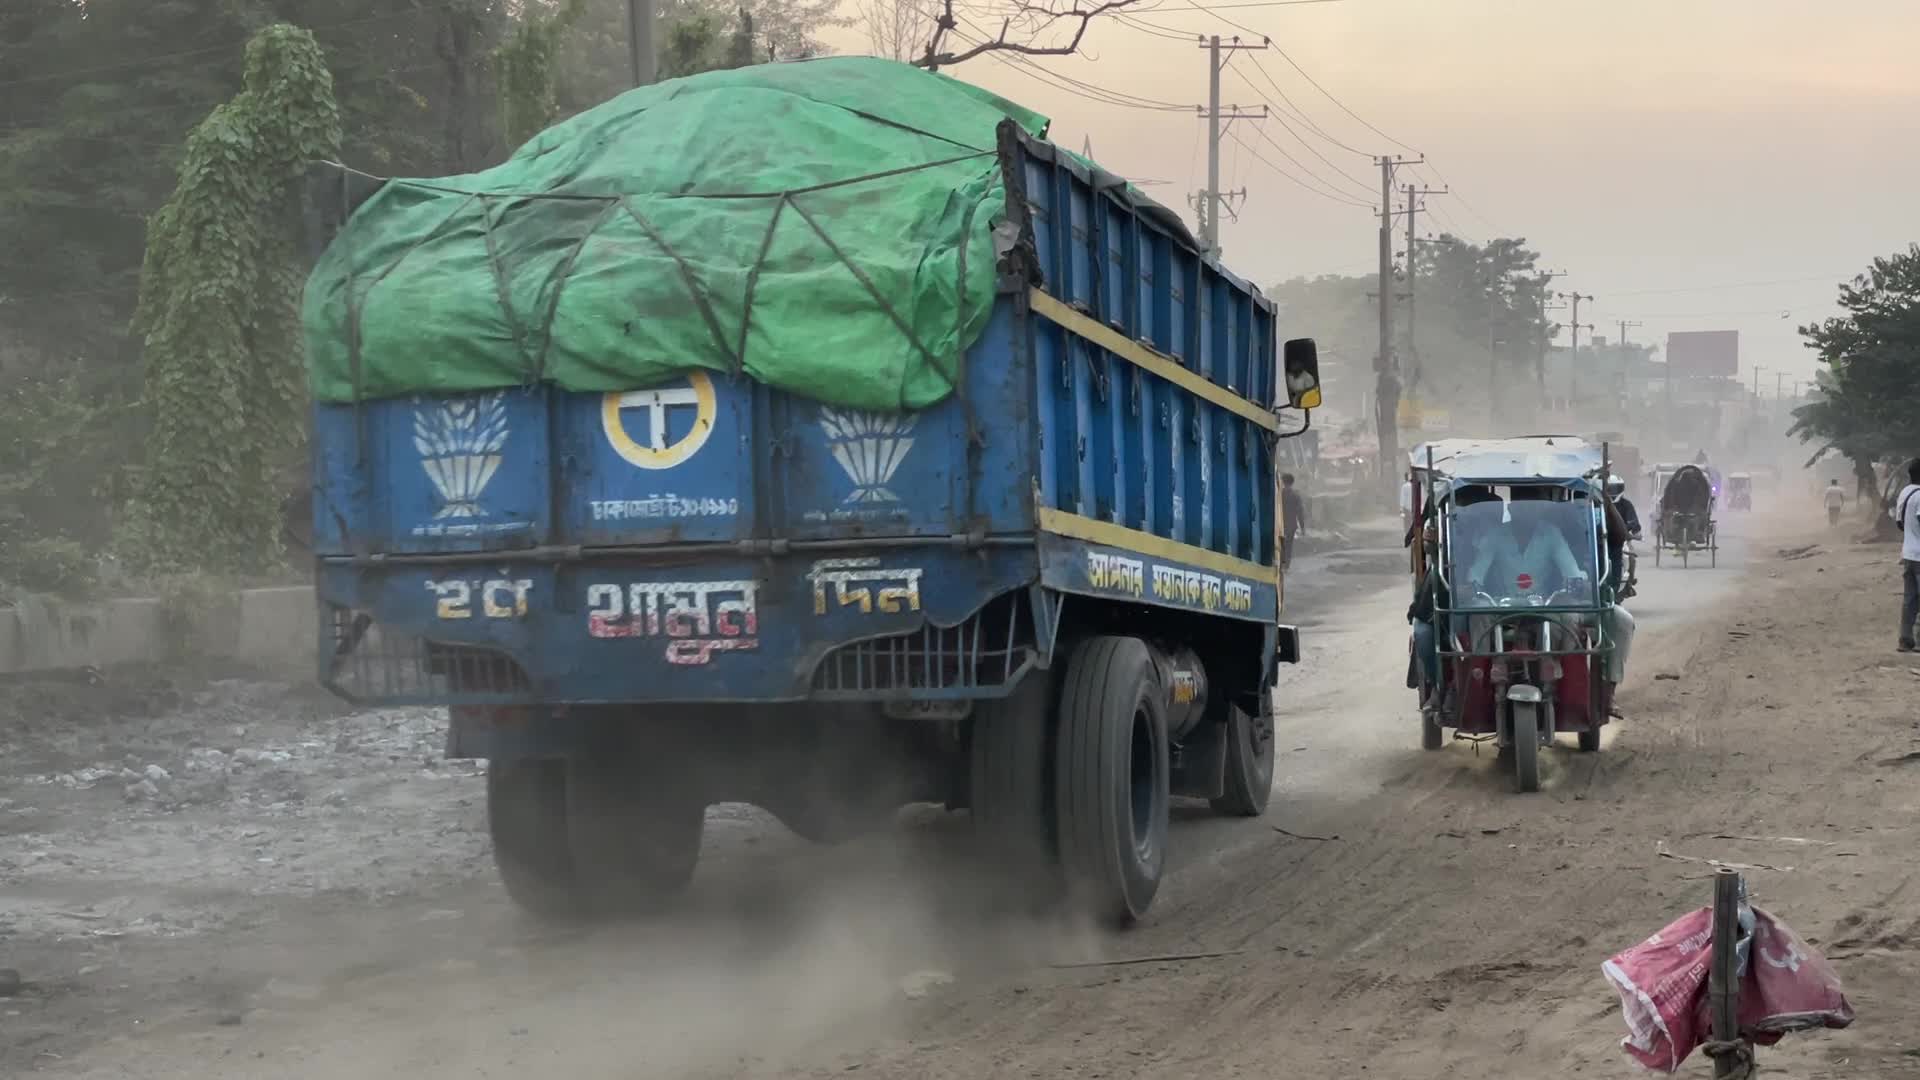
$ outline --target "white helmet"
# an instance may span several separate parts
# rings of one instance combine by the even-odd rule
[[[1609,475],[1606,482],[1605,491],[1609,498],[1619,498],[1625,492],[1625,484],[1622,478],[1617,475]]]

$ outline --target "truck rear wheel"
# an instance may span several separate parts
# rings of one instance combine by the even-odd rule
[[[673,780],[641,766],[637,754],[570,758],[567,771],[567,813],[568,839],[577,883],[589,912],[616,917],[655,910],[680,893],[690,881],[699,858],[707,803]]]
[[[1212,808],[1218,813],[1236,816],[1252,817],[1261,815],[1268,806],[1273,784],[1275,757],[1272,707],[1270,701],[1258,719],[1236,706],[1229,706],[1226,730],[1223,734],[1227,740],[1224,795],[1211,801]]]
[[[1137,638],[1102,636],[1081,641],[1069,662],[1059,704],[1055,784],[1060,855],[1076,900],[1101,916],[1123,923],[1140,919],[1151,905],[1164,871],[1169,808],[1169,752],[1165,718],[1165,697],[1146,645]]]
[[[686,887],[698,860],[705,806],[624,766],[621,754],[607,760],[539,759],[488,762],[488,816],[496,866],[509,895],[520,908],[539,918],[561,920],[623,915],[651,910]]]
[[[972,826],[983,856],[1020,874],[1048,870],[1055,859],[1056,842],[1049,811],[1052,755],[1049,746],[1049,716],[1051,681],[1046,671],[1030,671],[1008,697],[975,705],[969,748],[968,779]]]
[[[565,763],[557,759],[508,761],[490,760],[487,773],[487,814],[495,864],[503,884],[514,903],[529,913],[544,919],[565,919],[580,915],[572,861],[567,841]]]

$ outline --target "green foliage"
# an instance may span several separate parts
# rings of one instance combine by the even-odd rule
[[[1477,424],[1489,411],[1489,394],[1500,393],[1500,406],[1532,404],[1537,383],[1537,363],[1557,330],[1543,319],[1546,279],[1537,272],[1538,256],[1520,239],[1497,239],[1479,246],[1445,235],[1438,242],[1421,245],[1414,262],[1417,315],[1414,341],[1406,341],[1404,307],[1396,305],[1396,326],[1401,334],[1395,345],[1405,378],[1404,392],[1426,406],[1446,408]],[[1320,341],[1327,397],[1358,412],[1363,397],[1374,391],[1374,358],[1378,351],[1378,276],[1330,276],[1286,281],[1270,290],[1292,332],[1310,333]],[[1394,290],[1405,291],[1404,270],[1395,276]]]
[[[330,74],[311,33],[281,23],[260,31],[246,47],[244,88],[232,101],[215,109],[188,138],[174,195],[151,220],[136,325],[145,346],[146,393],[154,411],[149,456],[137,493],[135,549],[159,565],[250,569],[267,563],[279,550],[277,467],[302,448],[303,415],[297,304],[303,276],[295,245],[298,221],[295,185],[308,161],[338,156],[341,134]]]
[[[1866,272],[1839,287],[1838,301],[1845,314],[1799,328],[1801,334],[1826,368],[1817,375],[1816,398],[1797,410],[1790,434],[1819,445],[1812,462],[1833,451],[1849,458],[1865,489],[1873,486],[1873,466],[1878,462],[1903,461],[1920,451],[1920,245],[1909,245],[1906,251],[1874,260]]]
[[[85,591],[91,580],[94,561],[86,540],[106,533],[116,493],[113,483],[123,441],[139,438],[120,391],[109,385],[90,384],[72,364],[43,371],[22,370],[9,373],[0,388],[0,589],[71,594]]]
[[[498,80],[502,131],[509,145],[518,146],[554,122],[559,113],[554,62],[566,34],[580,18],[586,7],[584,0],[568,0],[549,12],[532,8],[524,11],[518,27],[493,51],[492,61]]]

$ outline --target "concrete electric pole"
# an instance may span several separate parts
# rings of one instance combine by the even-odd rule
[[[653,84],[657,77],[657,54],[655,42],[655,0],[628,0],[628,44],[633,85],[637,87]]]
[[[1392,244],[1392,225],[1393,171],[1396,166],[1421,163],[1424,159],[1407,160],[1384,156],[1376,159],[1381,171],[1381,199],[1379,208],[1378,253],[1379,294],[1377,376],[1375,402],[1380,477],[1389,484],[1400,472],[1397,426],[1400,385],[1392,338],[1393,259]]]
[[[1583,328],[1590,330],[1595,328],[1590,325],[1583,326],[1579,320],[1579,306],[1581,302],[1596,299],[1590,294],[1584,295],[1577,292],[1569,294],[1571,305],[1571,332],[1569,362],[1569,392],[1568,405],[1570,414],[1577,406],[1579,357],[1578,358],[1578,333]]]
[[[1406,292],[1407,308],[1407,343],[1408,347],[1406,384],[1410,390],[1419,386],[1420,369],[1415,331],[1415,300],[1417,272],[1416,256],[1418,240],[1416,229],[1417,214],[1420,208],[1419,197],[1423,195],[1448,194],[1447,188],[1433,189],[1419,188],[1412,183],[1405,186],[1407,225],[1407,244],[1406,251],[1408,287]]]
[[[1220,187],[1220,143],[1225,130],[1221,122],[1265,117],[1266,111],[1244,111],[1235,106],[1223,110],[1220,100],[1224,53],[1230,60],[1233,51],[1258,51],[1268,48],[1266,41],[1256,45],[1241,44],[1236,38],[1223,43],[1219,35],[1214,35],[1201,45],[1209,53],[1209,99],[1204,115],[1208,122],[1208,176],[1206,189],[1198,194],[1196,207],[1201,227],[1201,241],[1206,253],[1216,260],[1220,258],[1219,223],[1222,206],[1237,193],[1222,191]]]

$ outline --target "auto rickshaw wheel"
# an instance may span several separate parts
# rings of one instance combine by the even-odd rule
[[[1107,921],[1124,924],[1140,919],[1151,904],[1164,873],[1170,800],[1170,756],[1164,708],[1166,697],[1146,644],[1135,637],[1099,636],[1080,642],[1067,666],[1057,711],[1055,799],[1060,856],[1076,904]]]
[[[1537,704],[1530,702],[1510,702],[1511,716],[1511,731],[1517,790],[1522,793],[1538,792],[1540,786],[1539,767],[1540,742]]]
[[[1224,791],[1221,797],[1209,801],[1214,812],[1233,816],[1254,817],[1263,814],[1269,802],[1273,784],[1275,758],[1272,708],[1270,699],[1262,717],[1254,717],[1237,706],[1229,705],[1226,726],[1223,737],[1227,738]]]
[[[1600,750],[1602,735],[1600,724],[1596,721],[1590,721],[1590,727],[1577,733],[1578,749],[1583,752],[1593,753]]]
[[[1438,751],[1444,746],[1444,732],[1437,706],[1430,706],[1422,710],[1421,721],[1422,749],[1428,751]]]

